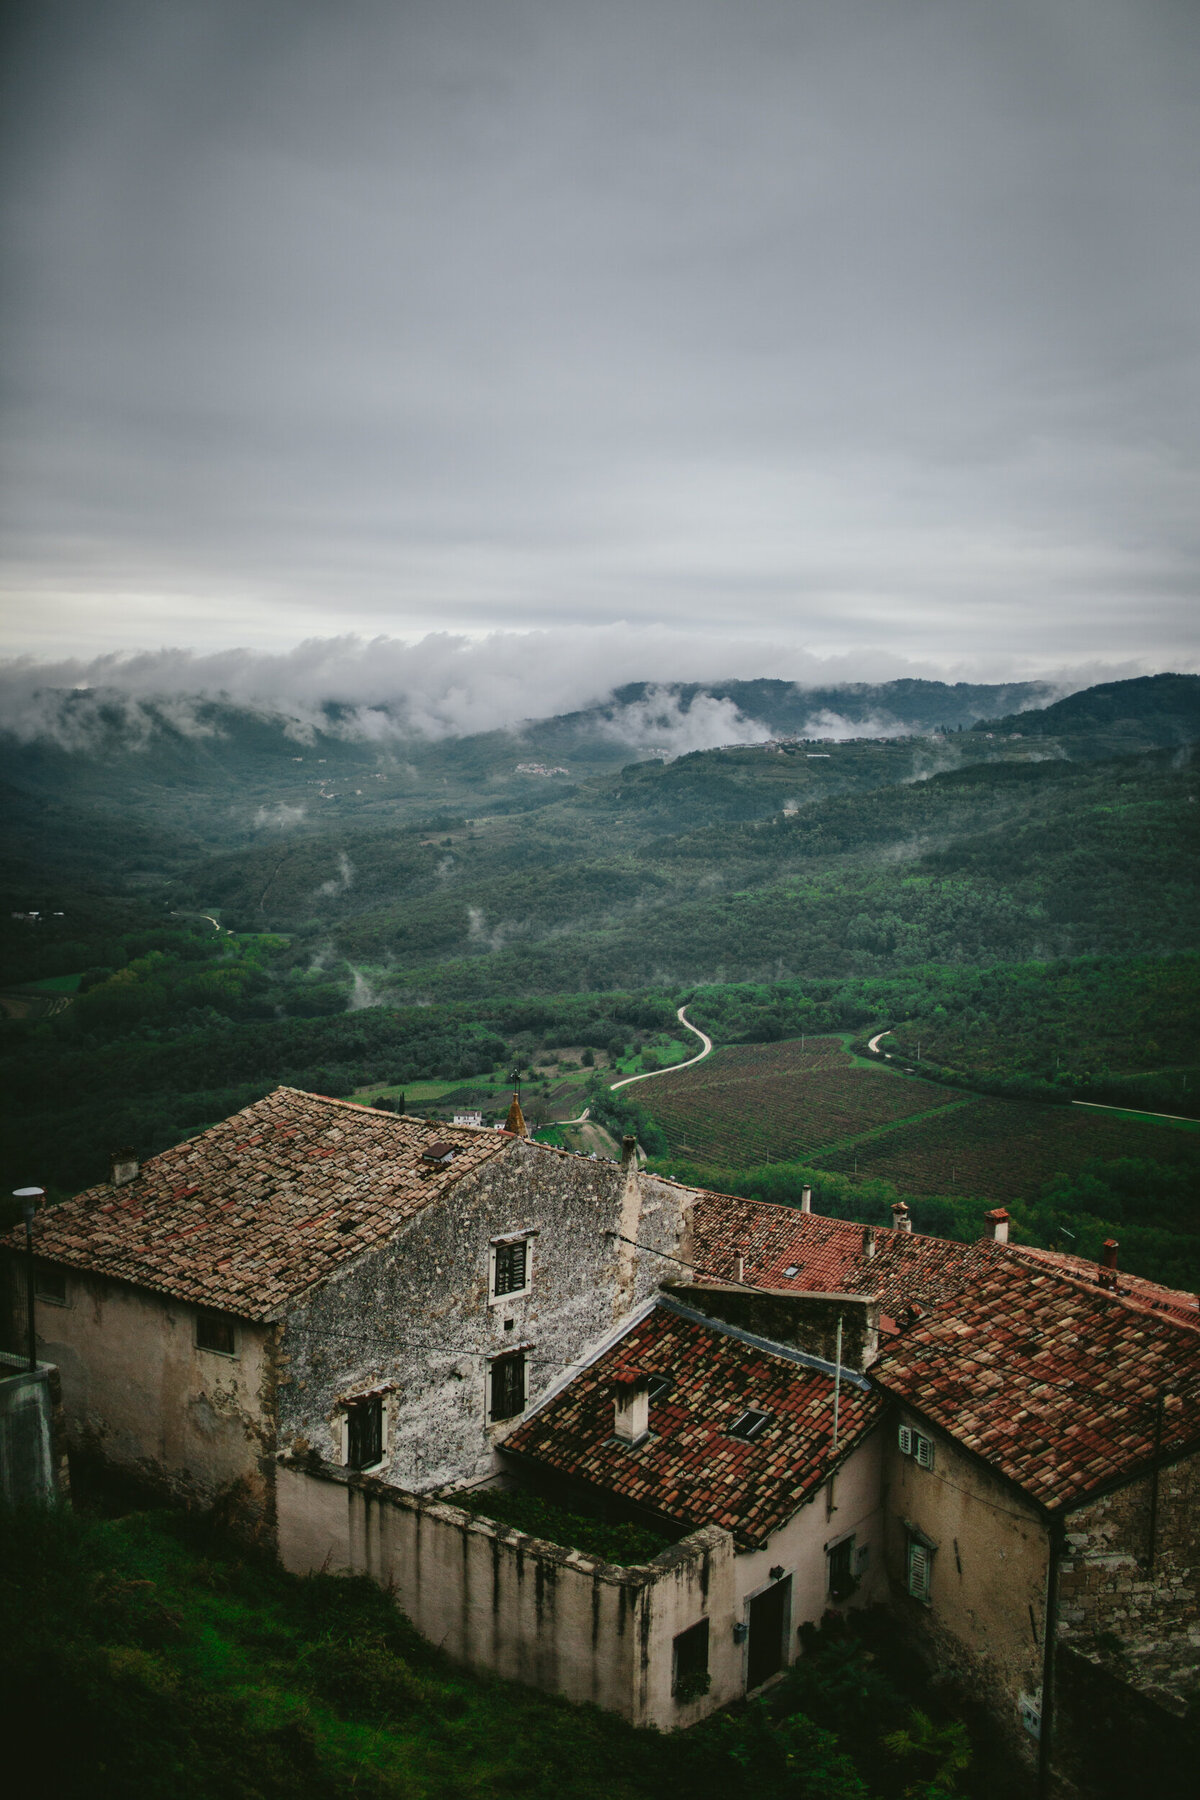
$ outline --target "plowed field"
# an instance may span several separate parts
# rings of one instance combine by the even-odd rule
[[[830,1170],[892,1179],[908,1193],[950,1195],[956,1192],[1001,1200],[1038,1194],[1043,1183],[1060,1173],[1075,1173],[1089,1158],[1148,1158],[1164,1164],[1191,1167],[1200,1175],[1200,1134],[1118,1118],[1071,1106],[1040,1106],[982,1097],[942,1116],[905,1123],[855,1146],[817,1155],[813,1161]]]
[[[933,1084],[855,1066],[836,1037],[723,1048],[693,1068],[659,1078],[633,1092],[664,1128],[674,1152],[735,1167],[770,1161],[799,1160],[846,1138],[947,1107],[962,1096]]]

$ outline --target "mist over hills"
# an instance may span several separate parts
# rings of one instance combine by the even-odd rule
[[[360,706],[330,700],[302,709],[282,700],[276,708],[195,694],[134,694],[114,688],[25,692],[0,711],[0,742],[8,781],[33,796],[120,811],[211,842],[300,827],[317,830],[333,814],[373,823],[412,815],[541,805],[549,782],[560,785],[618,769],[632,757],[666,761],[700,751],[794,735],[819,740],[898,737],[962,728],[1001,709],[1025,710],[1054,692],[1045,683],[951,684],[914,679],[805,688],[791,682],[767,679],[710,684],[628,683],[594,706],[485,733],[430,732],[417,727],[406,701]]]

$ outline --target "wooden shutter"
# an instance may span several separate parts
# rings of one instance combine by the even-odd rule
[[[932,1440],[919,1433],[913,1433],[916,1460],[919,1466],[930,1471],[934,1465],[934,1445]]]
[[[921,1600],[928,1600],[930,1594],[931,1554],[927,1547],[914,1538],[910,1538],[908,1546],[908,1591],[912,1596]]]
[[[898,1432],[898,1440],[900,1452],[905,1455],[910,1455],[912,1451],[912,1440],[913,1434],[910,1428],[902,1425]]]
[[[522,1291],[526,1285],[526,1269],[527,1243],[523,1241],[496,1246],[494,1292],[498,1296]]]

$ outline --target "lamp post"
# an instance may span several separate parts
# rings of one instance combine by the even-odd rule
[[[14,1197],[20,1201],[25,1225],[28,1356],[30,1372],[36,1370],[37,1364],[36,1348],[35,1287],[33,1244],[33,1222],[38,1202],[44,1199],[44,1191],[39,1186],[14,1190]]]

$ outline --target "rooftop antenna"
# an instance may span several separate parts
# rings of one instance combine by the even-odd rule
[[[841,1383],[843,1342],[843,1315],[839,1313],[837,1322],[835,1361],[835,1381],[834,1398],[832,1455],[836,1456],[838,1450],[839,1438],[840,1387]]]

